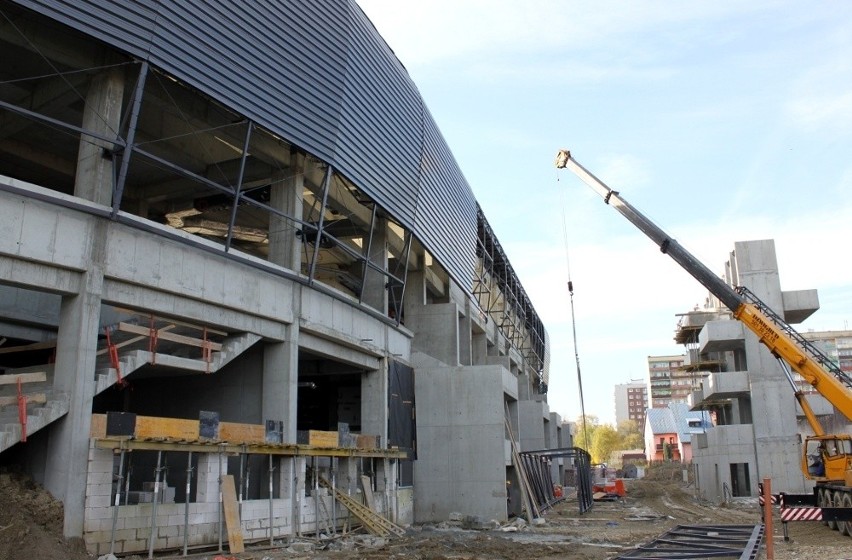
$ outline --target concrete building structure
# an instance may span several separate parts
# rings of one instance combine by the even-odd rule
[[[517,487],[505,417],[524,450],[571,446],[570,433],[548,406],[549,349],[543,325],[412,81],[354,0],[300,1],[279,10],[249,3],[207,8],[186,2],[0,0],[0,228],[0,365],[5,375],[44,375],[25,390],[31,395],[24,426],[14,410],[2,410],[0,448],[5,461],[19,463],[65,505],[65,535],[84,538],[92,552],[127,552],[213,543],[221,533],[220,480],[230,472],[238,485],[246,538],[287,537],[341,522],[345,515],[318,481],[325,476],[345,493],[359,494],[364,476],[376,497],[376,509],[398,523],[444,520],[450,511],[502,520],[519,507]],[[196,430],[215,412],[220,422],[259,427],[276,446],[223,453],[184,441],[116,443],[110,436],[112,412],[196,422]],[[355,449],[341,440],[335,453],[294,446],[310,430],[378,436],[379,449]],[[152,488],[162,485],[176,502],[153,505]],[[161,481],[161,458],[172,466]],[[554,475],[569,467],[554,462]]]
[[[640,429],[645,423],[646,410],[648,407],[648,383],[643,380],[633,380],[625,384],[616,384],[614,388],[614,396],[616,424],[618,425],[625,421],[630,420],[635,421]]]
[[[696,437],[693,447],[693,460],[697,491],[704,498],[721,501],[727,492],[735,496],[756,496],[758,481],[766,477],[772,478],[773,491],[797,493],[809,491],[811,483],[805,480],[800,470],[801,434],[810,432],[795,401],[792,389],[775,357],[758,341],[756,337],[711,297],[705,309],[684,314],[681,320],[679,338],[694,344],[694,362],[713,365],[701,387],[691,398],[692,409],[709,411],[714,417],[714,426]],[[789,324],[800,323],[819,308],[817,290],[782,291],[773,240],[736,242],[725,266],[724,281],[733,286],[745,286]],[[821,396],[814,394],[808,400],[828,432],[848,432],[849,428],[844,418]]]
[[[649,383],[649,407],[654,408],[666,408],[670,402],[681,402],[675,399],[675,395],[680,396],[680,384],[675,385],[674,381],[682,378],[679,374],[682,370],[685,359],[684,355],[670,355],[666,356],[647,356]]]

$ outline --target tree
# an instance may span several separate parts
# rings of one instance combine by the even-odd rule
[[[619,423],[617,432],[619,440],[618,445],[616,449],[624,450],[635,449],[640,449],[644,448],[644,437],[636,420],[627,420]]]
[[[591,453],[590,447],[591,449],[594,433],[599,425],[599,420],[597,416],[593,415],[586,415],[585,422],[583,422],[583,417],[581,416],[576,419],[576,427],[577,431],[574,437],[574,446],[585,449]]]
[[[591,447],[592,463],[608,463],[612,452],[618,447],[619,438],[616,429],[610,425],[606,424],[597,427],[592,438]]]

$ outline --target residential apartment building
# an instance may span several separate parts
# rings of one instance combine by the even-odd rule
[[[684,392],[680,383],[682,370],[685,360],[685,355],[671,355],[667,356],[647,356],[648,368],[650,401],[648,405],[652,408],[666,408],[670,402],[686,402]]]
[[[640,429],[644,426],[646,411],[648,407],[648,384],[643,380],[639,379],[623,384],[616,384],[614,388],[615,416],[617,425],[628,420],[636,421]]]

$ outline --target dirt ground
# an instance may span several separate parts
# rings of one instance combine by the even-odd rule
[[[760,522],[757,499],[742,499],[722,508],[693,499],[693,487],[682,482],[680,470],[655,469],[643,480],[627,480],[627,497],[615,502],[596,502],[591,511],[581,515],[570,497],[545,513],[543,525],[533,527],[516,522],[497,528],[473,530],[463,528],[459,522],[409,527],[404,537],[380,538],[356,531],[347,535],[321,539],[306,538],[276,547],[249,545],[246,552],[233,557],[242,560],[425,560],[558,559],[599,560],[612,559],[656,538],[677,525],[700,525],[723,524],[754,525]],[[62,539],[62,506],[29,480],[13,474],[0,474],[0,494],[4,497],[5,507],[0,510],[0,560],[30,558],[44,560],[86,560],[93,557],[86,554],[80,541]],[[791,523],[789,527],[790,542],[783,541],[782,527],[776,515],[773,540],[776,560],[852,560],[852,540],[816,522]],[[216,553],[191,554],[191,558],[214,560]],[[767,559],[765,544],[757,558]],[[135,560],[148,556],[126,557]],[[233,558],[228,553],[221,558]]]

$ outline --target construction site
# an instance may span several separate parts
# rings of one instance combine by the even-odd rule
[[[591,457],[574,443],[570,425],[548,405],[550,342],[546,329],[407,70],[353,0],[302,0],[279,8],[194,2],[0,0],[0,296],[0,486],[19,505],[0,519],[0,540],[11,558],[43,530],[51,543],[62,542],[57,557],[186,555],[254,550],[247,559],[321,551],[329,558],[427,557],[444,558],[610,558],[675,529],[672,501],[682,505],[682,524],[738,526],[745,536],[738,554],[758,554],[764,537],[757,500],[759,481],[771,477],[774,491],[805,494],[815,487],[798,463],[815,416],[830,433],[849,433],[848,414],[820,391],[807,395],[813,414],[797,409],[773,348],[767,348],[740,322],[726,291],[683,321],[679,333],[696,364],[714,363],[715,371],[691,405],[716,420],[694,443],[692,464],[647,482],[631,481],[621,501],[594,503]],[[816,290],[782,292],[772,241],[737,242],[720,283],[747,287],[792,324],[819,309]],[[817,505],[838,510],[852,507],[840,489]],[[712,513],[730,498],[742,499],[726,516]],[[630,500],[670,495],[670,501],[644,506]],[[852,534],[852,523],[839,514],[833,528]],[[593,543],[575,556],[565,546]]]

